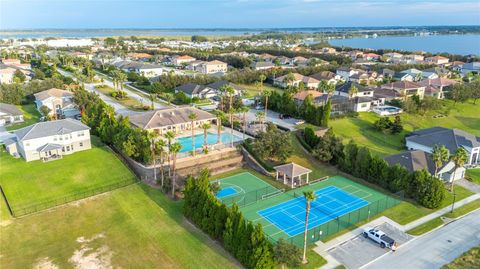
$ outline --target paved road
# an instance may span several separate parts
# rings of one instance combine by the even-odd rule
[[[389,253],[364,268],[373,269],[402,269],[406,268],[425,269],[434,269],[439,268],[452,261],[463,253],[475,246],[480,245],[480,210],[479,210],[449,224],[426,235],[417,238],[400,248],[394,253]]]

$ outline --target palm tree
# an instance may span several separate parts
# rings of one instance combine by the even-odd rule
[[[284,81],[282,82],[286,83],[287,86],[289,86],[289,84],[295,80],[295,75],[294,77],[293,73],[289,73],[284,77]]]
[[[458,168],[463,167],[466,161],[467,161],[468,155],[466,150],[462,148],[458,148],[455,153],[451,156],[451,160],[453,161],[455,166],[454,171],[454,177],[451,183],[451,189],[450,189],[453,194],[454,191],[454,181],[456,173]]]
[[[232,107],[229,108],[230,120],[230,144],[232,148],[233,146],[233,127],[234,129],[233,114],[235,113],[235,109]]]
[[[354,85],[352,83],[352,85],[349,90],[348,93],[349,97],[351,98],[358,93],[358,88]]]
[[[170,150],[172,154],[173,159],[173,163],[172,167],[173,171],[172,182],[172,196],[173,198],[175,193],[176,175],[175,167],[176,165],[177,153],[181,150],[182,146],[180,143],[176,142],[171,145],[171,149]]]
[[[193,112],[189,114],[188,118],[190,119],[191,123],[191,128],[192,146],[192,152],[194,156],[195,154],[195,145],[194,132],[195,126],[194,126],[196,118],[197,120],[197,115]]]
[[[169,172],[169,176],[171,175],[170,168],[170,160],[171,160],[170,156],[172,141],[175,137],[175,133],[172,131],[167,131],[164,135],[168,142],[168,147],[169,153],[168,158]]]
[[[303,259],[303,263],[305,264],[308,262],[306,257],[307,243],[308,222],[310,208],[311,202],[315,200],[315,195],[313,191],[309,190],[303,193],[304,196],[306,201],[306,211],[305,220],[304,239]]]
[[[211,124],[208,122],[203,123],[200,127],[204,130],[204,146],[206,150],[208,146],[207,141],[207,130],[211,128]]]
[[[261,124],[262,131],[264,131],[264,122],[265,116],[264,112],[260,111],[256,113],[257,122],[258,120]]]
[[[148,96],[151,102],[151,108],[153,111],[154,107],[154,102],[156,98],[156,95],[154,93],[150,93],[149,96]]]
[[[220,110],[223,111],[224,111],[224,96],[226,92],[227,85],[225,85],[221,87],[218,90],[218,94],[220,98]]]
[[[238,111],[243,114],[243,133],[242,140],[245,140],[246,124],[246,114],[249,110],[250,109],[246,106],[241,106],[243,107],[240,107]]]
[[[233,122],[233,114],[235,110],[234,111],[233,104],[233,97],[235,93],[235,90],[230,86],[226,86],[225,90],[229,98],[229,115],[231,134],[231,139],[230,143],[233,148],[233,127],[234,129]]]
[[[163,188],[164,182],[164,168],[163,164],[164,162],[165,148],[164,150],[165,145],[165,141],[161,139],[160,139],[155,143],[155,147],[156,153],[158,156],[159,157],[161,166],[160,165],[161,177],[161,185]]]
[[[448,149],[443,145],[435,145],[433,148],[432,154],[432,158],[435,166],[435,177],[438,177],[438,169],[441,165],[442,167],[443,162],[448,161],[449,156],[450,154]]]
[[[269,90],[265,90],[263,91],[263,95],[265,98],[265,118],[267,117],[268,101],[269,96],[271,96],[272,92]]]
[[[222,119],[224,116],[224,112],[220,110],[214,111],[217,118],[217,144],[220,144],[221,142],[221,136],[222,122],[221,124]]]

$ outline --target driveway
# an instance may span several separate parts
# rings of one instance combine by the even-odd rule
[[[381,256],[391,251],[387,248],[383,249],[376,243],[369,239],[363,237],[360,233],[359,235],[350,240],[343,243],[327,251],[327,252],[339,262],[343,264],[348,268],[352,269],[356,269]],[[399,246],[401,246],[413,238],[409,235],[401,231],[388,223],[384,223],[376,227],[383,231],[389,236],[395,240]]]
[[[417,238],[400,248],[394,253],[389,253],[368,265],[363,268],[376,269],[402,269],[406,268],[425,269],[437,269],[452,261],[463,253],[476,246],[480,245],[480,209],[466,216],[450,223],[432,232]]]
[[[288,129],[292,131],[296,129],[295,128],[296,124],[299,120],[291,118],[289,119],[280,119],[279,116],[280,114],[276,112],[269,110],[268,111],[266,121],[270,122]],[[257,120],[256,115],[257,112],[264,112],[264,109],[260,110],[252,109],[247,113],[246,112],[246,117],[248,121],[255,121]]]

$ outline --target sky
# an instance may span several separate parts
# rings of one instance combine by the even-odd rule
[[[435,1],[411,0],[307,0],[52,0],[51,0],[0,0],[0,29],[27,29],[50,28],[64,29],[71,28],[269,28],[316,27],[386,26],[445,25],[480,25],[480,0],[439,0]]]

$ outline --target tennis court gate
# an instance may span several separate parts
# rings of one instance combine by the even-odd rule
[[[307,235],[307,244],[311,244],[329,237],[343,230],[351,227],[359,222],[370,219],[379,213],[400,203],[401,201],[392,197],[386,196],[385,197],[369,204],[363,207],[331,220],[323,224],[308,230]],[[299,247],[303,247],[304,239],[304,232],[295,236],[287,238],[284,238],[286,241]],[[268,238],[275,243],[279,238],[275,239],[270,236]]]

